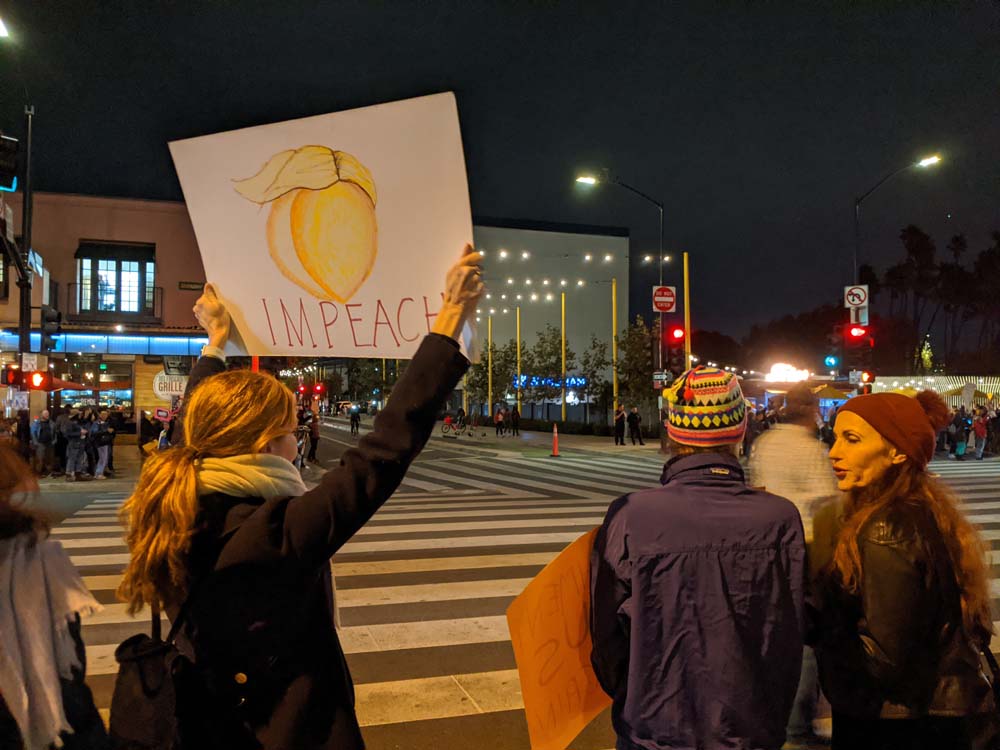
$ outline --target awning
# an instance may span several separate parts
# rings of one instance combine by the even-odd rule
[[[52,378],[52,386],[49,390],[53,391],[64,390],[93,390],[89,387],[82,384],[56,378]]]
[[[948,397],[960,397],[964,395],[964,387],[958,387],[941,395]],[[989,395],[977,389],[973,392],[972,399],[987,400],[991,397]]]

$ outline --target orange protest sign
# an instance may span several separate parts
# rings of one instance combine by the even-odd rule
[[[600,687],[591,665],[589,559],[597,528],[571,544],[533,579],[507,610],[507,618],[518,669],[532,750],[564,750],[580,731],[612,701]]]

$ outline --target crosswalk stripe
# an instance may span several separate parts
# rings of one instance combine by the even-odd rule
[[[450,530],[507,529],[534,529],[540,525],[547,526],[579,526],[583,528],[590,528],[598,524],[604,519],[602,515],[583,518],[545,518],[502,521],[498,520],[484,521],[440,521],[436,523],[365,527],[355,534],[354,538],[386,534],[406,534],[422,532]]]

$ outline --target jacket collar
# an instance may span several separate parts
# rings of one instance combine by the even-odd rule
[[[708,477],[717,480],[735,480],[744,483],[744,472],[737,458],[729,453],[698,453],[690,455],[675,457],[666,462],[660,480],[663,485],[675,480],[686,481]]]

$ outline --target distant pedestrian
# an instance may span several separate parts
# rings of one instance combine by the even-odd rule
[[[467,246],[462,259],[449,270],[440,313],[395,385],[393,397],[369,433],[309,490],[290,461],[297,455],[295,407],[293,393],[275,378],[243,369],[226,371],[223,350],[229,335],[230,317],[209,284],[194,309],[210,340],[192,370],[187,388],[180,444],[147,460],[134,493],[122,508],[130,556],[119,591],[131,614],[151,604],[161,605],[174,623],[184,611],[180,631],[204,684],[195,704],[191,692],[178,691],[182,748],[294,748],[298,750],[358,750],[365,747],[355,709],[354,688],[334,621],[330,560],[393,494],[429,437],[445,401],[470,365],[458,347],[458,337],[482,295],[480,255]]]
[[[644,445],[641,430],[641,415],[639,414],[638,407],[633,406],[630,413],[627,416],[627,422],[629,435],[633,447],[638,439],[639,445]]]
[[[503,409],[498,408],[495,414],[494,419],[495,426],[496,432],[496,437],[502,437],[504,433],[504,428]]]
[[[959,507],[959,499],[926,469],[934,454],[935,432],[947,423],[947,406],[938,394],[925,390],[913,398],[891,392],[852,397],[839,411],[835,427],[836,441],[829,454],[844,499],[842,529],[817,530],[816,546],[832,550],[832,561],[822,569],[814,587],[817,624],[811,639],[815,646],[823,689],[833,708],[833,749],[838,750],[967,750],[997,747],[997,712],[990,678],[981,662],[981,651],[989,649],[993,630],[988,567],[981,536]]]
[[[519,436],[520,413],[517,405],[514,405],[511,410],[510,417],[511,432],[512,436]]]
[[[975,414],[972,425],[971,434],[975,441],[975,458],[982,461],[987,442],[988,430],[988,425],[985,408],[981,407],[976,407],[974,414]]]
[[[319,415],[315,415],[309,425],[310,431],[310,446],[307,458],[308,462],[318,463],[317,454],[317,450],[321,437]]]
[[[93,442],[97,455],[97,460],[94,472],[94,479],[107,479],[105,472],[112,442],[114,438],[114,429],[108,421],[108,411],[102,411],[90,427],[89,439]]]
[[[819,418],[819,401],[807,384],[797,384],[787,392],[783,421],[764,433],[753,443],[747,468],[750,484],[792,501],[799,510],[807,546],[813,542],[813,517],[824,504],[836,503],[839,494],[836,479],[830,465],[825,445],[818,439],[816,423]],[[818,740],[813,726],[819,698],[819,686],[815,654],[811,648],[805,647],[798,689],[788,727],[788,736],[807,741]]]
[[[31,426],[31,436],[33,448],[34,468],[40,477],[44,477],[55,470],[54,453],[55,429],[48,410],[43,410]]]
[[[626,414],[624,405],[619,405],[614,414],[614,427],[615,445],[625,445],[625,436]]]
[[[624,495],[612,503],[597,534],[591,561],[593,667],[602,687],[613,699],[612,716],[619,750],[681,748],[779,750],[785,741],[785,730],[799,678],[804,626],[805,547],[799,514],[789,501],[747,486],[737,455],[746,424],[746,405],[735,374],[702,367],[685,372],[666,392],[671,459],[665,464],[660,487]]]
[[[350,430],[352,436],[358,436],[360,433],[360,411],[358,405],[351,406],[350,417]]]
[[[64,427],[63,434],[67,442],[67,456],[65,474],[66,481],[75,481],[79,478],[89,478],[90,476],[87,470],[87,461],[85,446],[89,431],[88,426],[82,423],[81,415],[78,410],[72,409]]]

